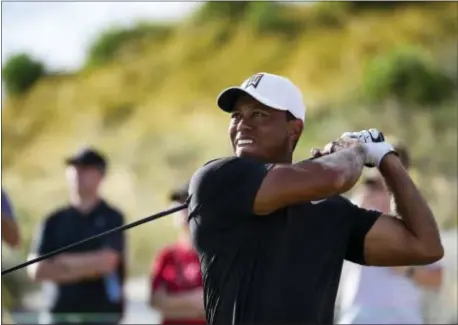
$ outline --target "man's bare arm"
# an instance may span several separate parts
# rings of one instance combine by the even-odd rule
[[[6,243],[15,248],[19,246],[20,242],[20,236],[19,229],[17,224],[13,219],[6,215],[5,216],[3,211],[2,213],[1,222],[1,234],[2,238]]]
[[[391,213],[390,204],[391,196],[389,192],[381,189],[374,191],[371,188],[365,187],[362,196],[360,207],[367,209],[374,209],[387,214]],[[442,282],[442,266],[436,266],[432,268],[428,266],[421,266],[419,267],[414,267],[414,271],[410,278],[413,281],[420,286],[435,289],[439,289]],[[408,272],[413,267],[401,266],[399,267],[391,267],[392,271],[402,276],[408,276]],[[379,184],[379,186],[383,186],[383,184]]]
[[[358,143],[351,141],[344,141],[350,147],[312,160],[308,160],[293,164],[276,164],[269,172],[264,179],[256,196],[253,210],[255,214],[262,215],[268,214],[286,206],[308,201],[321,199],[346,192],[353,187],[360,176],[364,165],[366,149]]]
[[[82,253],[68,253],[57,256],[56,259],[59,263],[70,269],[80,278],[99,276],[103,275],[115,270],[120,260],[119,253],[111,249],[102,249],[97,251]]]
[[[417,265],[429,264],[441,259],[444,253],[437,225],[432,212],[427,203],[411,179],[398,158],[392,154],[388,154],[383,159],[380,165],[380,170],[388,186],[392,192],[397,206],[397,213],[401,216],[402,220],[389,215],[382,215],[367,234],[365,240],[365,259],[368,265],[388,266]]]
[[[407,276],[418,285],[427,288],[435,290],[439,290],[442,284],[443,274],[443,269],[440,265],[432,267],[428,266],[410,267],[400,266],[402,267],[395,267],[391,268],[394,272],[402,276]],[[409,276],[409,269],[413,269],[414,269],[413,273]]]
[[[33,281],[40,282],[45,281],[49,281],[57,283],[75,283],[78,279],[77,274],[54,259],[50,259],[38,262],[27,267],[27,272],[29,276]],[[29,260],[38,257],[34,254],[29,255]]]
[[[415,271],[413,277],[412,275],[412,280],[417,284],[423,287],[439,290],[442,284],[443,270],[444,269],[440,268],[431,269],[427,267],[418,267]]]
[[[185,318],[203,318],[205,314],[203,302],[203,294],[202,289],[196,289],[196,291],[172,294],[166,292],[163,288],[158,288],[151,293],[150,300],[150,306],[159,310],[164,318],[174,319]]]
[[[70,253],[59,255],[50,260],[46,260],[29,266],[28,271],[31,278],[36,281],[52,281],[58,283],[65,283],[74,282],[86,279],[99,277],[114,270],[119,262],[119,258],[118,253],[107,249],[89,253]],[[30,256],[31,259],[37,256]]]

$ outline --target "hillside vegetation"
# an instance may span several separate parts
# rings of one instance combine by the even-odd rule
[[[231,153],[226,133],[228,117],[216,108],[215,98],[224,87],[241,82],[253,73],[263,71],[287,75],[301,87],[308,108],[304,134],[296,151],[296,160],[307,157],[312,147],[321,146],[347,130],[377,127],[404,140],[412,147],[415,179],[427,195],[442,226],[456,225],[456,162],[457,124],[456,95],[439,104],[406,103],[387,96],[368,102],[364,95],[363,81],[367,78],[366,66],[377,57],[387,55],[398,48],[407,46],[422,53],[447,74],[456,76],[458,3],[449,2],[421,3],[375,7],[364,5],[357,8],[341,3],[302,7],[287,7],[274,13],[266,7],[261,7],[242,17],[236,9],[229,15],[201,11],[177,25],[161,29],[162,33],[140,33],[138,37],[124,37],[122,44],[114,46],[111,40],[95,49],[86,67],[76,74],[44,77],[25,94],[19,97],[6,97],[2,112],[2,184],[9,192],[15,203],[27,245],[38,223],[44,216],[67,199],[63,158],[85,144],[94,144],[109,155],[111,168],[104,190],[109,200],[124,210],[130,221],[154,213],[168,206],[166,192],[188,178],[195,169],[210,159]],[[129,230],[132,271],[147,272],[156,249],[174,238],[175,232],[171,218],[164,219]],[[207,6],[204,10],[216,10]]]

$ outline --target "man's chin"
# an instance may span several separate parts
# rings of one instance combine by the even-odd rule
[[[242,147],[236,148],[235,152],[236,156],[241,157],[245,157],[262,158],[263,155],[262,154],[257,148],[246,146],[247,147]]]

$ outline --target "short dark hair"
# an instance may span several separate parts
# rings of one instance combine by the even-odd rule
[[[107,167],[107,160],[104,154],[103,154],[94,148],[90,147],[85,147],[73,155],[65,159],[65,163],[68,165],[78,166],[89,166],[97,168],[103,175],[106,173]]]
[[[394,145],[394,148],[398,155],[398,156],[402,163],[405,168],[408,169],[410,166],[410,155],[408,150],[406,146],[401,143],[399,143]]]
[[[169,196],[169,200],[172,201],[182,203],[186,202],[187,199],[189,194],[189,181],[186,183],[181,185],[180,187],[173,189]]]
[[[406,144],[403,141],[396,137],[392,135],[388,135],[385,137],[387,142],[391,143],[394,149],[397,153],[400,160],[404,167],[404,168],[409,169],[411,165],[411,156]]]

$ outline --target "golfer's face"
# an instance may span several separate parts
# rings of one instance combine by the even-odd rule
[[[241,96],[235,104],[230,123],[229,132],[234,152],[238,156],[250,156],[267,160],[275,159],[285,154],[285,151],[290,150],[290,145],[289,125],[284,111],[274,110],[258,102],[251,97],[247,96]]]

